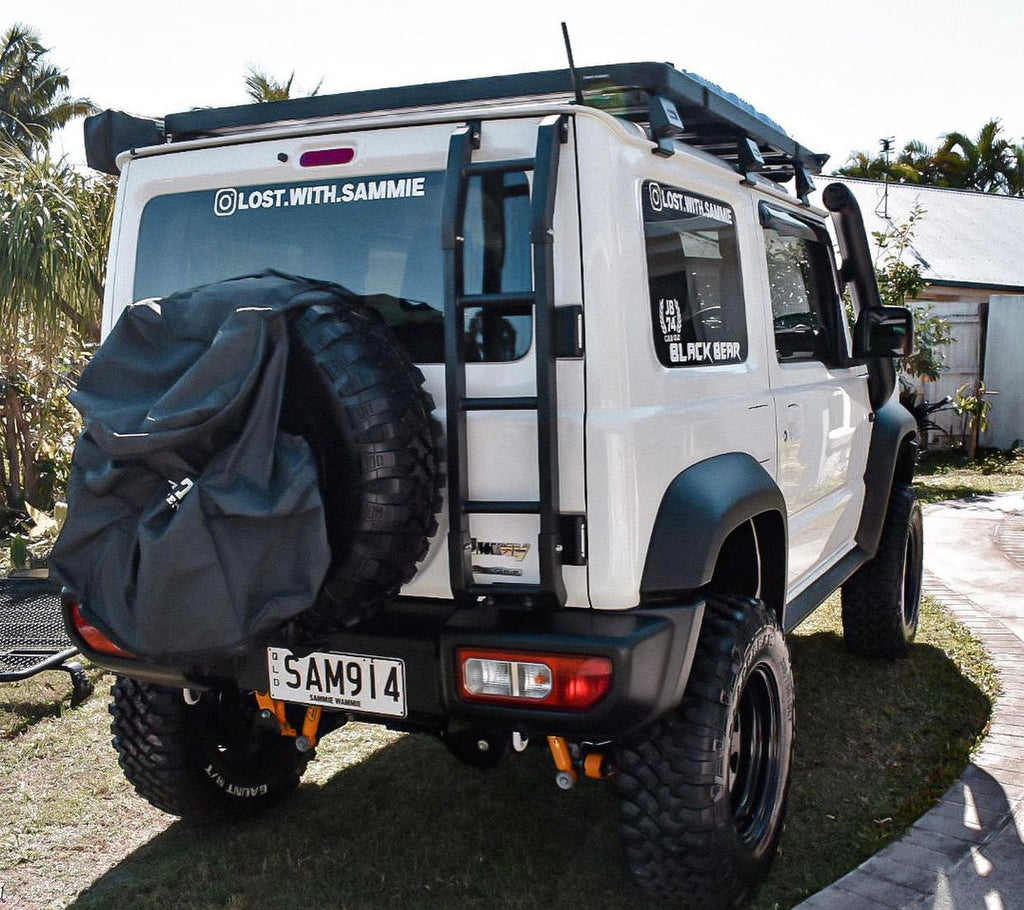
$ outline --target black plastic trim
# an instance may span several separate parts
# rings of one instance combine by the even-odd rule
[[[800,594],[785,606],[783,617],[783,631],[788,634],[863,565],[868,561],[869,557],[860,547],[855,547],[827,571],[820,576]]]
[[[533,623],[521,622],[520,617],[479,610],[457,612],[441,636],[445,712],[451,717],[464,718],[485,728],[592,739],[615,739],[645,725],[680,703],[690,672],[704,609],[704,600],[698,599],[657,608],[618,612],[568,609],[535,616]],[[456,690],[456,649],[460,646],[522,651],[586,654],[610,658],[613,665],[613,689],[592,709],[584,713],[475,704],[461,700]]]
[[[653,528],[641,583],[641,597],[646,602],[697,589],[711,580],[719,553],[726,538],[743,523],[767,512],[778,512],[785,529],[787,512],[783,495],[767,471],[747,453],[727,453],[707,459],[685,470],[674,479],[664,494]],[[786,566],[776,567],[785,578]]]
[[[916,440],[916,422],[912,416],[894,396],[875,412],[864,478],[865,486],[865,496],[860,520],[855,539],[857,544],[870,558],[875,555],[881,535],[896,469],[903,446]]]

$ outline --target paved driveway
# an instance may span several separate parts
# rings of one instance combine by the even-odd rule
[[[925,592],[942,601],[981,638],[999,671],[1003,692],[995,706],[988,736],[957,784],[901,838],[842,879],[800,904],[798,910],[875,910],[879,908],[913,908],[917,910],[1024,910],[1024,493],[1017,492],[931,505],[925,508]]]

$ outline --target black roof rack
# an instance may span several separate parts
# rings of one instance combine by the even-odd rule
[[[629,63],[577,68],[586,104],[651,127],[664,154],[671,154],[669,136],[722,158],[741,172],[758,170],[775,180],[788,180],[794,173],[817,174],[829,156],[814,153],[793,140],[781,127],[735,96],[693,74],[681,72],[668,63]],[[569,101],[574,91],[570,70],[565,69],[317,96],[221,108],[199,109],[166,116],[164,129],[173,142],[248,127],[315,118],[464,103],[494,101],[509,98],[564,94]],[[663,112],[665,101],[674,105],[681,123]]]

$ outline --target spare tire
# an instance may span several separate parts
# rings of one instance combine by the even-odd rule
[[[319,303],[289,314],[289,360],[281,428],[306,438],[316,457],[332,561],[319,595],[307,617],[315,626],[352,626],[373,616],[413,575],[437,529],[436,513],[440,510],[439,426],[432,416],[433,400],[422,388],[424,378],[373,309],[350,300],[339,306]]]

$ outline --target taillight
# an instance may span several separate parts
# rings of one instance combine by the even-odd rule
[[[313,150],[302,153],[299,160],[300,167],[313,167],[348,164],[354,160],[356,149],[349,147],[334,148]]]
[[[71,606],[70,613],[72,623],[75,629],[90,648],[97,652],[119,657],[134,658],[133,654],[123,649],[108,638],[95,626],[84,617],[79,604],[75,603]]]
[[[461,648],[456,651],[459,692],[464,701],[575,711],[587,710],[597,704],[610,690],[612,681],[612,663],[608,658],[588,655],[511,652]]]

